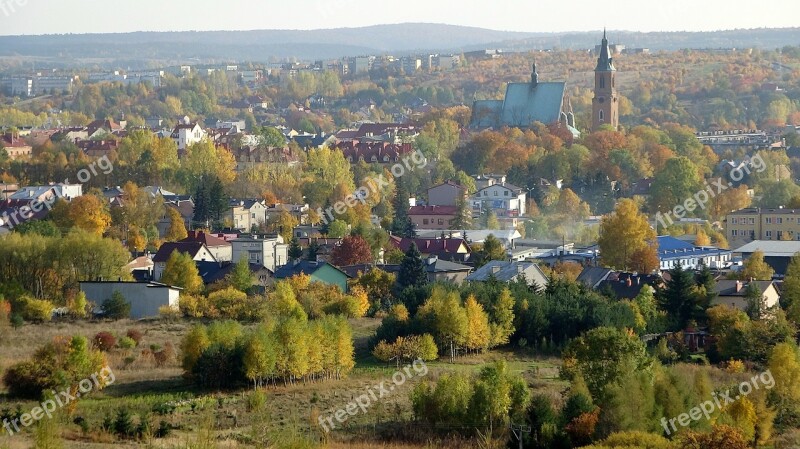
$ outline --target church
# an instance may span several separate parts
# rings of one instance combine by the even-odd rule
[[[566,126],[575,136],[579,135],[575,121],[575,117],[569,101],[565,99],[566,85],[565,81],[540,82],[534,62],[530,82],[518,83],[508,83],[504,100],[474,100],[471,121],[471,128],[529,127],[534,121],[549,124],[559,122]],[[616,70],[609,52],[608,42],[604,31],[600,53],[595,70],[595,87],[592,108],[592,129],[594,130],[605,124],[611,125],[616,130],[618,126],[618,98],[615,80]]]

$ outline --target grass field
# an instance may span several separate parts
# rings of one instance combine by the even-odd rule
[[[128,329],[136,328],[145,335],[140,347],[132,350],[114,350],[107,356],[116,378],[114,385],[80,399],[74,409],[54,417],[66,448],[135,447],[176,448],[297,447],[318,447],[319,443],[332,448],[388,448],[471,447],[471,443],[460,441],[420,441],[411,424],[410,390],[421,380],[434,380],[446,371],[476,371],[484,362],[504,357],[512,370],[523,374],[534,391],[550,394],[557,401],[566,385],[558,379],[558,359],[541,359],[509,351],[497,351],[460,358],[455,364],[442,361],[427,363],[428,372],[423,376],[412,370],[409,380],[369,407],[365,414],[360,412],[327,435],[317,425],[319,416],[328,416],[383,380],[389,383],[397,367],[379,362],[370,355],[367,342],[381,321],[374,319],[352,320],[356,351],[357,365],[345,380],[270,387],[257,394],[246,388],[234,391],[199,391],[184,379],[177,358],[160,367],[141,350],[154,345],[162,347],[168,342],[178,348],[182,337],[192,323],[155,321],[81,322],[63,322],[25,326],[9,333],[0,342],[0,369],[29,358],[39,346],[57,336],[78,334],[91,338],[100,331],[108,331],[122,337]],[[99,429],[106,416],[114,417],[121,408],[129,409],[135,424],[145,417],[155,429],[163,421],[173,430],[167,438],[147,438],[140,441],[120,440]],[[10,438],[0,430],[0,449],[31,448],[33,432],[26,430]],[[17,402],[0,395],[0,409],[29,411],[38,404],[32,401]],[[89,431],[84,433],[73,421],[77,416],[87,420]],[[383,443],[389,439],[406,443]]]

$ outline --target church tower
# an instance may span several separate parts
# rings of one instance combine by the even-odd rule
[[[603,36],[600,48],[600,52],[595,70],[595,82],[594,97],[592,103],[592,129],[596,130],[602,125],[609,124],[617,131],[619,122],[618,112],[619,104],[618,94],[615,82],[616,70],[613,64],[613,60],[610,56],[609,48],[605,30]]]

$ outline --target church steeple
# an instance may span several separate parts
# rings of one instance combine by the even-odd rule
[[[610,53],[605,28],[601,42],[599,56],[597,60],[597,65],[595,69],[595,80],[594,97],[592,103],[593,116],[592,119],[592,127],[595,131],[604,125],[610,125],[613,129],[617,130],[619,125],[618,108],[618,94],[615,81],[616,71]]]
[[[603,37],[601,43],[599,56],[597,60],[597,65],[594,71],[614,71],[616,70],[613,64],[613,58],[610,57],[610,53],[605,28],[604,29]]]
[[[532,65],[531,82],[531,87],[534,88],[538,85],[538,71],[537,73],[535,58]]]

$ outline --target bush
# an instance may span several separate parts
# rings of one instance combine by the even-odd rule
[[[93,346],[97,349],[106,352],[110,350],[116,346],[117,340],[111,333],[107,332],[100,332],[96,334],[93,340]]]
[[[130,317],[131,305],[118,290],[114,292],[111,297],[102,303],[101,309],[105,317],[116,320]]]
[[[24,320],[32,322],[46,322],[51,320],[52,316],[52,312],[54,308],[51,302],[45,300],[41,300],[29,297],[24,297],[20,299],[21,307],[21,315]]]
[[[132,349],[136,347],[136,343],[132,338],[125,336],[127,337],[123,337],[119,340],[118,345],[121,349]]]
[[[135,346],[139,346],[143,338],[143,333],[137,329],[130,329],[126,332],[126,336],[131,339],[135,342]]]
[[[113,429],[114,433],[120,437],[125,438],[133,436],[134,432],[134,428],[130,413],[126,408],[122,408],[118,410],[116,418],[113,423]]]
[[[266,403],[267,399],[266,394],[261,390],[256,390],[249,395],[247,399],[247,408],[249,412],[253,412],[262,410]]]

